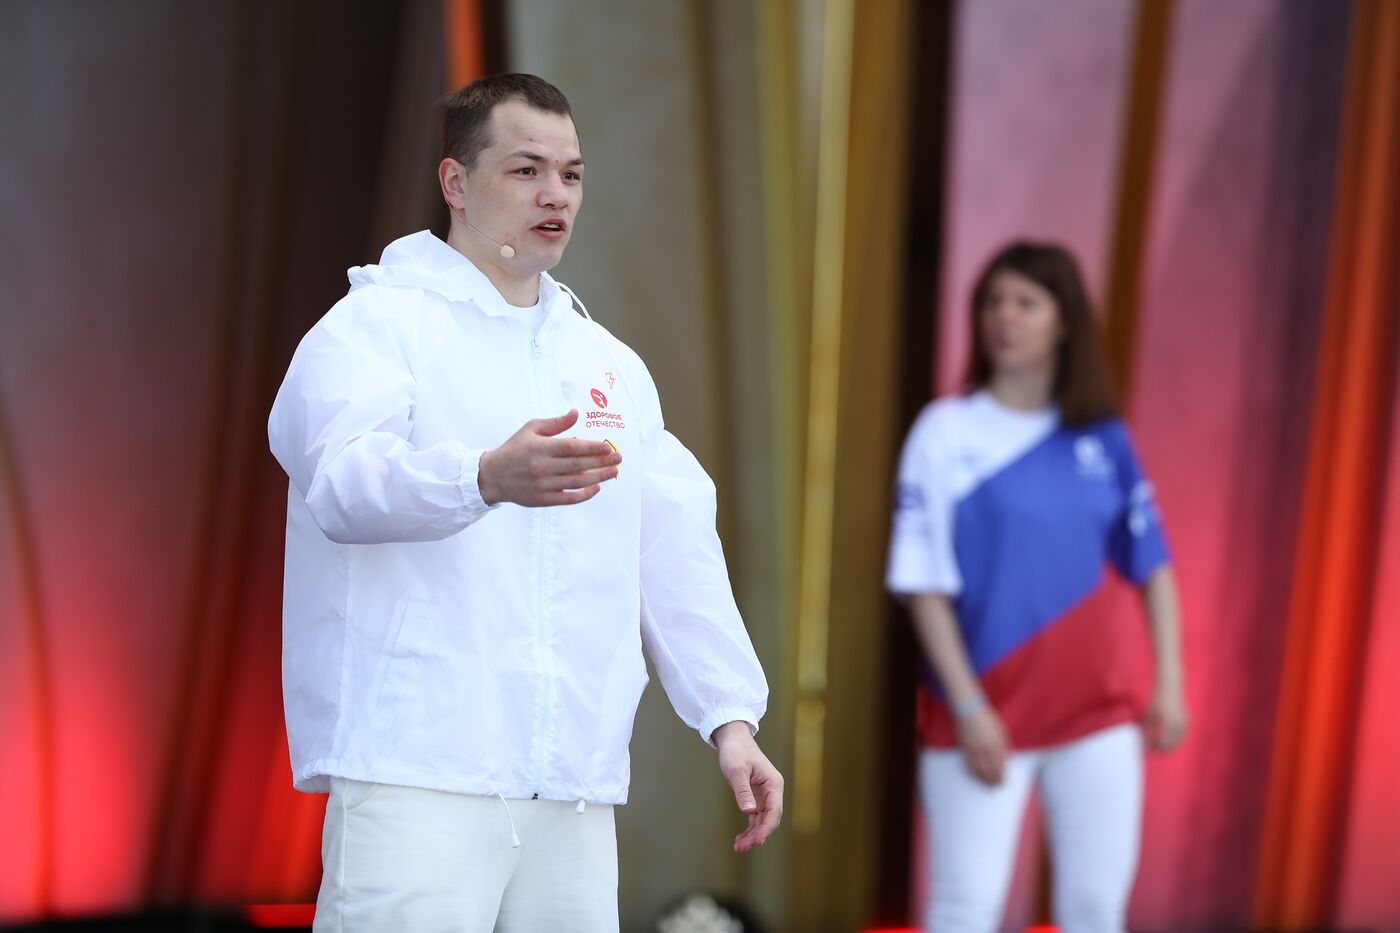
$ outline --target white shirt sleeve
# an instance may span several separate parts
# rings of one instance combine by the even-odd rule
[[[941,455],[936,431],[925,416],[916,423],[905,442],[900,462],[886,578],[887,589],[896,594],[937,593],[954,596],[961,592],[962,582],[954,546],[954,502],[946,458]]]
[[[441,540],[461,531],[488,511],[476,482],[481,452],[451,441],[419,449],[410,442],[417,388],[406,361],[403,327],[390,314],[373,306],[362,289],[341,301],[307,334],[297,350],[274,403],[268,425],[270,447],[326,537],[339,543],[363,544]]]
[[[754,734],[766,709],[768,693],[766,680],[733,596],[720,541],[715,527],[716,495],[714,484],[690,451],[657,423],[649,440],[643,480],[640,558],[643,644],[679,717],[709,743],[716,728],[734,720],[746,722]]]

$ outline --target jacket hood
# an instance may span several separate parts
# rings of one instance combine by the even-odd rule
[[[471,302],[488,314],[518,315],[521,311],[507,302],[485,274],[466,257],[429,231],[425,230],[396,239],[386,247],[378,264],[351,267],[347,273],[351,292],[370,284],[390,287],[423,289],[440,295],[449,300]],[[541,273],[540,298],[548,305],[562,294],[548,273]]]

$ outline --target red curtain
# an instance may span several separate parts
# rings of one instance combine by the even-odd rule
[[[321,799],[291,789],[280,694],[280,607],[286,480],[266,450],[265,415],[297,340],[345,290],[344,269],[378,254],[388,236],[437,223],[433,200],[432,100],[445,86],[481,68],[476,2],[127,2],[120,4],[13,3],[0,6],[0,56],[11,93],[0,98],[5,154],[0,170],[0,242],[7,268],[0,280],[0,774],[0,922],[52,915],[120,913],[163,905],[312,900],[318,883]]]

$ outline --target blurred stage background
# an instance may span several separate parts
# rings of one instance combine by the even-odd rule
[[[323,799],[292,792],[280,707],[279,640],[284,478],[265,448],[265,413],[298,338],[345,290],[344,272],[402,233],[443,225],[430,106],[436,95],[493,69],[538,72],[569,95],[589,167],[587,204],[560,277],[651,364],[672,426],[715,475],[734,585],[774,692],[759,740],[790,780],[786,828],[760,852],[740,859],[727,846],[739,823],[708,751],[649,688],[635,732],[633,801],[619,813],[622,927],[642,931],[684,893],[705,890],[746,905],[768,931],[846,931],[905,925],[920,891],[911,774],[915,642],[881,586],[893,463],[904,430],[931,393],[956,387],[967,339],[966,293],[977,266],[1010,236],[1061,238],[1078,251],[1103,310],[1110,355],[1169,525],[1182,589],[1192,734],[1179,754],[1150,762],[1144,848],[1130,922],[1149,930],[1400,928],[1400,408],[1397,397],[1400,170],[1400,0],[406,0],[364,1],[0,0],[0,923],[314,901]],[[1009,911],[1015,927],[1044,919],[1044,856],[1030,838]]]

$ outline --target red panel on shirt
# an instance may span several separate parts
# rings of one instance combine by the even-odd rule
[[[988,699],[1001,717],[1012,749],[1036,748],[1064,743],[1108,727],[1140,719],[1146,707],[1150,683],[1145,621],[1130,588],[1111,577],[1089,596],[982,675],[982,685]],[[933,747],[951,747],[958,744],[948,705],[926,685],[920,685],[918,723],[921,743]]]

